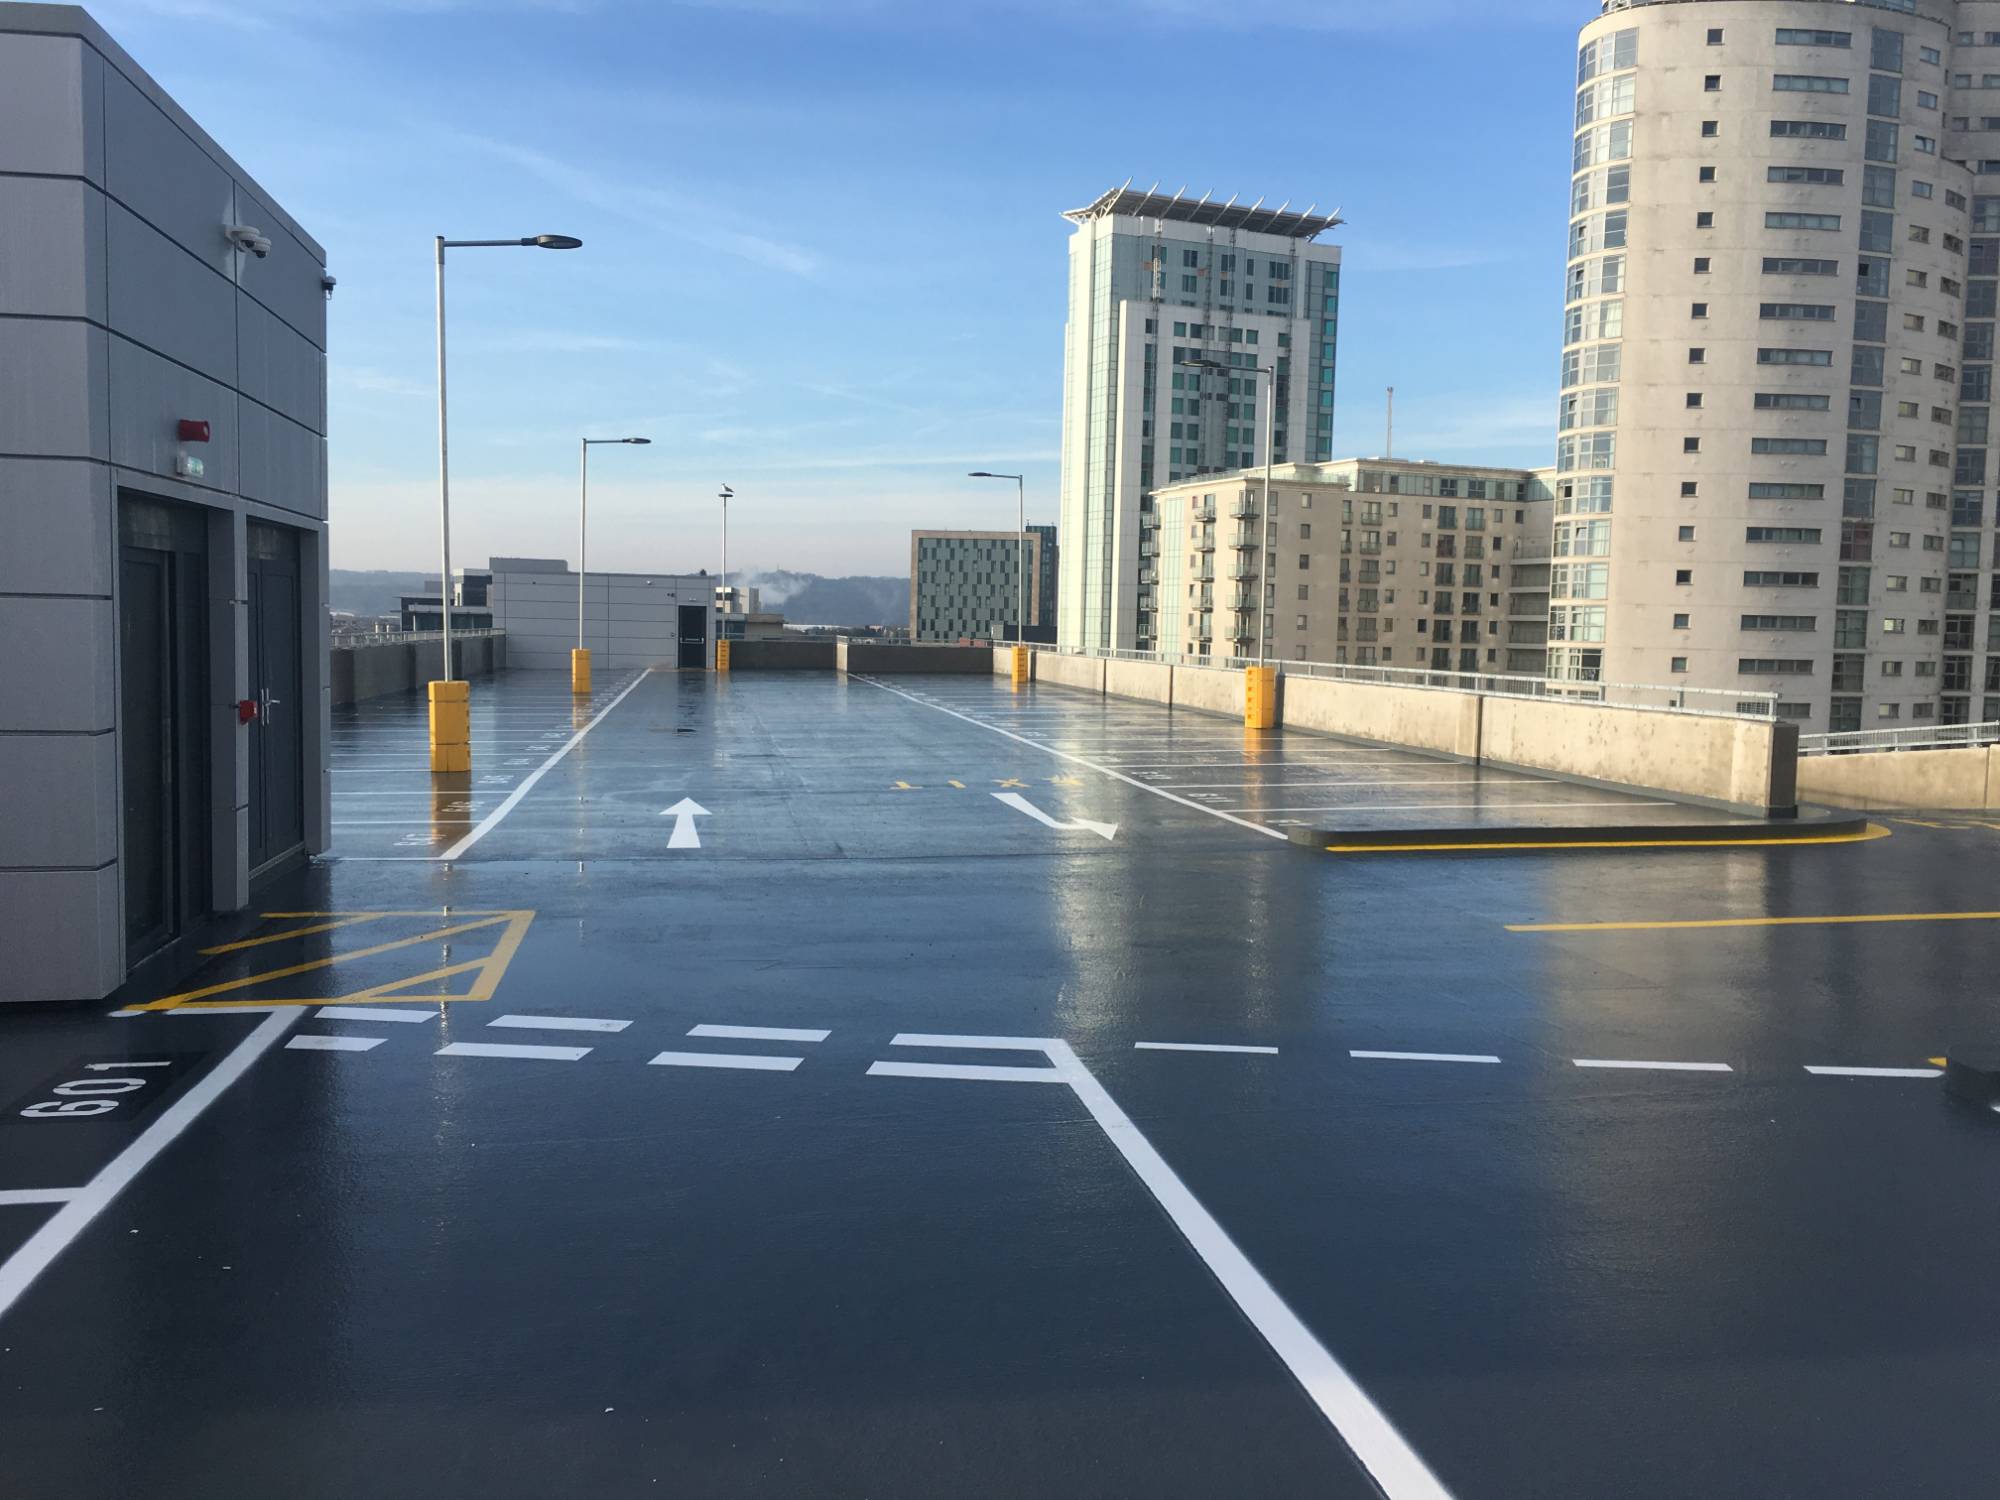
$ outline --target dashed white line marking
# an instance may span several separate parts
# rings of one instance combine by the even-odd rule
[[[432,1009],[395,1008],[372,1006],[331,1006],[321,1006],[316,1012],[317,1019],[419,1023],[438,1019],[440,1011]]]
[[[459,1042],[453,1042],[438,1050],[436,1056],[454,1056],[576,1061],[587,1055],[592,1049],[587,1047]]]
[[[382,1044],[387,1038],[346,1035],[328,1035],[306,1034],[291,1038],[285,1045],[288,1050],[343,1052],[366,1052]]]
[[[715,1024],[701,1024],[690,1029],[687,1034],[692,1037],[783,1041],[815,1043],[825,1040],[831,1033],[825,1029],[746,1026]]]
[[[1502,1060],[1499,1056],[1487,1054],[1455,1054],[1378,1050],[1350,1050],[1349,1057],[1357,1059],[1399,1060],[1446,1063],[1499,1064]]]
[[[55,1188],[51,1189],[16,1189],[0,1190],[0,1206],[14,1205],[59,1204],[69,1202],[83,1192],[82,1188]]]
[[[1934,1078],[1942,1076],[1943,1069],[1927,1067],[1864,1067],[1821,1065],[1805,1065],[1804,1070],[1810,1074],[1828,1076],[1897,1078]]]
[[[650,1065],[791,1072],[803,1062],[802,1057],[786,1056],[663,1051],[649,1060]]]
[[[300,1019],[300,1009],[293,1007],[269,1013],[221,1062],[185,1092],[72,1197],[0,1265],[0,1315],[4,1315],[38,1276],[145,1167]]]
[[[1135,1050],[1154,1050],[1186,1052],[1231,1053],[1277,1055],[1280,1049],[1274,1046],[1139,1041],[1134,1044]]]
[[[495,1018],[488,1022],[489,1027],[504,1028],[613,1033],[622,1031],[631,1025],[630,1020],[507,1014]]]
[[[1573,1065],[1580,1068],[1716,1072],[1731,1073],[1733,1068],[1726,1063],[1638,1060],[1573,1059]]]
[[[876,1076],[1010,1082],[1041,1082],[1064,1083],[1069,1081],[1063,1073],[1051,1068],[888,1061],[876,1061],[867,1069],[868,1076]]]
[[[1060,1043],[1055,1039],[1000,1036],[914,1033],[898,1033],[891,1038],[891,1045],[950,1049],[981,1050],[1012,1050],[1043,1051]]]

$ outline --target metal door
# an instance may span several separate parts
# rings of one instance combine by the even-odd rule
[[[185,932],[210,909],[210,851],[207,698],[206,522],[199,511],[121,493],[118,668],[122,817],[121,866],[128,966],[152,954]]]
[[[705,605],[678,605],[678,650],[677,667],[682,668],[704,669],[707,664],[707,624],[709,612]]]
[[[259,709],[249,731],[249,862],[253,874],[303,848],[303,797],[302,684],[299,555],[296,531],[251,521],[246,528],[250,694]]]

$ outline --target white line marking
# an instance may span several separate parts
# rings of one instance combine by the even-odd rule
[[[1208,807],[1146,783],[1079,755],[1036,742],[1014,732],[981,722],[967,715],[939,704],[927,703],[904,691],[866,677],[857,679],[882,690],[1003,736],[1021,744],[1072,763],[1078,764],[1180,805],[1257,833],[1283,840],[1288,837],[1284,832],[1239,818],[1219,809]]]
[[[701,1024],[690,1029],[686,1035],[698,1037],[803,1042],[815,1043],[825,1040],[831,1033],[825,1029],[768,1027],[708,1024]]]
[[[330,1035],[309,1034],[292,1037],[285,1045],[289,1050],[364,1052],[381,1045],[386,1037],[367,1037],[348,1035]]]
[[[442,1010],[382,1007],[378,1006],[351,1006],[329,1005],[320,1007],[316,1012],[317,1018],[324,1019],[375,1022],[421,1023],[439,1019]]]
[[[1277,1055],[1280,1050],[1274,1046],[1161,1042],[1141,1041],[1134,1044],[1135,1050],[1157,1050],[1185,1052],[1235,1053]]]
[[[1733,1072],[1730,1065],[1723,1063],[1633,1060],[1573,1059],[1573,1064],[1579,1068],[1721,1072]]]
[[[1440,810],[1482,809],[1495,812],[1507,812],[1520,809],[1583,808],[1651,808],[1680,805],[1665,801],[1631,801],[1613,795],[1598,799],[1580,799],[1550,802],[1518,802],[1492,799],[1470,802],[1431,802],[1415,804],[1385,805],[1363,800],[1333,805],[1241,808],[1235,810],[1271,814],[1276,813],[1425,811]]]
[[[20,1189],[0,1190],[0,1206],[14,1205],[58,1204],[66,1203],[74,1199],[85,1190],[80,1188],[57,1188],[53,1189]]]
[[[650,1065],[778,1071],[787,1072],[795,1070],[804,1059],[800,1057],[785,1056],[664,1051],[649,1059]]]
[[[882,1076],[980,1081],[1065,1083],[1069,1081],[1061,1072],[1052,1068],[886,1061],[875,1061],[867,1071],[867,1076]]]
[[[1810,1074],[1828,1076],[1899,1078],[1934,1078],[1942,1076],[1943,1070],[1938,1068],[1890,1067],[1861,1067],[1818,1065],[1805,1065],[1804,1070]]]
[[[55,1257],[148,1165],[302,1017],[302,1009],[293,1006],[269,1014],[224,1059],[186,1091],[0,1265],[0,1317],[4,1315]]]
[[[891,1038],[891,1045],[951,1049],[1045,1051],[1056,1043],[1055,1039],[1002,1036],[911,1033],[898,1033]]]
[[[1450,1500],[1450,1492],[1330,1352],[1306,1327],[1178,1176],[1065,1042],[1010,1036],[925,1036],[913,1046],[961,1046],[965,1048],[1014,1048],[1044,1052],[1055,1068],[1005,1068],[996,1072],[1033,1076],[1049,1071],[1068,1086],[1188,1243],[1326,1418],[1389,1500]],[[918,1074],[932,1078],[980,1077],[980,1070]],[[880,1062],[868,1071],[891,1070],[897,1065]]]
[[[1090,831],[1110,842],[1115,836],[1119,825],[1078,818],[1069,822],[1060,821],[1015,792],[996,792],[991,794],[994,798],[1050,828],[1059,831]]]
[[[459,1042],[453,1042],[438,1050],[436,1056],[486,1057],[576,1061],[587,1055],[592,1049],[587,1047]]]
[[[1350,1050],[1349,1057],[1359,1059],[1400,1060],[1451,1063],[1497,1064],[1502,1061],[1498,1055],[1476,1054],[1458,1054],[1373,1050]]]
[[[631,1024],[630,1020],[505,1014],[488,1022],[489,1027],[523,1029],[536,1029],[619,1033]]]
[[[512,810],[546,773],[558,763],[651,674],[651,669],[645,669],[600,711],[535,769],[522,778],[502,802],[475,827],[435,859],[444,862],[456,860],[475,845]]]

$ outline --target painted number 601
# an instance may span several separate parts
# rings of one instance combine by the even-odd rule
[[[101,1115],[118,1109],[120,1101],[117,1097],[146,1087],[147,1079],[132,1077],[88,1077],[69,1081],[55,1086],[52,1091],[58,1098],[37,1103],[19,1110],[20,1116],[33,1119],[62,1118],[84,1118]],[[170,1066],[167,1062],[87,1063],[84,1071],[92,1073]]]

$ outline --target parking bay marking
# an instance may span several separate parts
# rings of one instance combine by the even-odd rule
[[[726,1069],[738,1069],[791,1072],[803,1062],[803,1057],[790,1056],[663,1051],[650,1059],[650,1065]]]
[[[1041,1051],[1053,1066],[1045,1068],[983,1068],[967,1065],[874,1063],[869,1075],[1066,1083],[1177,1229],[1390,1500],[1451,1500],[1448,1491],[1348,1372],[1300,1320],[1066,1044],[1060,1039],[903,1033],[892,1038],[892,1045],[952,1049]]]
[[[363,1052],[371,1050],[385,1042],[386,1037],[370,1037],[347,1034],[306,1034],[291,1038],[286,1044],[287,1050],[318,1051]]]
[[[630,1020],[508,1014],[494,1018],[487,1024],[491,1028],[533,1029],[611,1033],[621,1032],[631,1025]]]
[[[1275,1046],[1140,1041],[1134,1043],[1135,1050],[1278,1055],[1280,1049]]]
[[[183,1093],[68,1200],[0,1266],[0,1316],[4,1316],[41,1273],[147,1165],[296,1023],[303,1012],[290,1009],[270,1013],[215,1066]]]
[[[435,1056],[507,1058],[541,1060],[578,1061],[593,1049],[585,1047],[464,1042],[453,1042],[437,1050]]]

